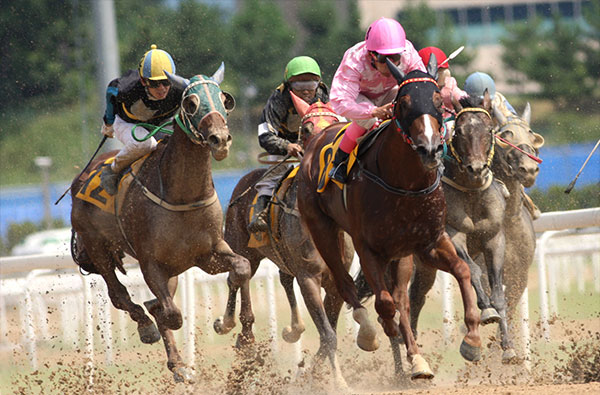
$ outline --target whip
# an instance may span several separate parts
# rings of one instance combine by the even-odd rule
[[[587,164],[590,158],[593,154],[600,144],[600,138],[590,153],[583,164],[581,168],[575,177],[564,192],[564,193],[569,194],[574,187],[577,180],[580,175]]]

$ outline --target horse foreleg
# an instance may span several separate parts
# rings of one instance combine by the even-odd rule
[[[207,266],[218,272],[229,270],[229,280],[231,281],[230,292],[230,300],[233,293],[232,311],[228,303],[228,312],[233,316],[235,309],[235,290],[240,289],[241,295],[241,303],[239,317],[242,326],[242,330],[237,339],[237,346],[240,347],[254,342],[255,338],[252,329],[255,319],[252,308],[250,293],[250,284],[249,282],[255,271],[253,271],[249,260],[240,255],[234,253],[225,241],[221,240],[216,246],[210,258]]]
[[[225,312],[224,316],[221,316],[216,319],[213,324],[213,328],[217,334],[222,335],[229,333],[236,325],[234,316],[235,316],[236,303],[237,293],[239,287],[232,285],[231,274],[230,272],[227,279],[227,285],[229,290],[227,299]]]
[[[476,298],[471,283],[470,271],[468,265],[458,257],[448,235],[444,232],[437,242],[434,248],[427,252],[419,254],[420,259],[425,263],[429,264],[438,269],[451,273],[456,279],[460,289],[463,302],[464,312],[464,321],[467,328],[467,332],[460,347],[460,353],[466,360],[473,361],[478,361],[481,357],[481,341],[478,327],[480,322],[476,302]]]
[[[294,277],[280,270],[279,274],[281,284],[286,294],[291,311],[291,326],[284,327],[282,331],[282,336],[285,341],[289,343],[294,343],[298,341],[305,330],[305,326],[299,311],[294,291],[293,284]]]
[[[512,341],[510,337],[506,313],[506,300],[503,285],[503,268],[504,260],[505,240],[504,233],[500,232],[485,244],[484,254],[488,272],[488,276],[490,284],[492,304],[500,316],[499,325],[501,336],[501,345],[503,352],[502,362],[506,364],[511,363],[518,362]]]
[[[475,290],[477,299],[477,304],[481,312],[481,324],[485,325],[500,321],[500,316],[497,310],[493,307],[482,283],[482,271],[480,266],[475,262],[473,260],[467,251],[467,245],[466,234],[458,232],[451,237],[451,239],[459,257],[467,263],[471,272],[471,283]]]
[[[320,365],[320,363],[325,357],[329,358],[332,368],[332,373],[334,376],[337,386],[343,388],[347,388],[347,385],[341,373],[341,369],[336,356],[337,344],[337,338],[335,330],[333,329],[327,316],[323,302],[321,298],[321,290],[320,281],[315,276],[305,275],[301,275],[296,278],[299,285],[305,302],[310,315],[317,328],[320,338],[320,346],[315,356],[313,363],[313,368]]]
[[[123,284],[118,279],[114,271],[110,271],[101,275],[103,277],[107,285],[109,296],[115,308],[122,310],[127,311],[132,319],[138,324],[138,331],[140,339],[143,343],[150,344],[157,342],[160,338],[159,332],[155,324],[146,314],[140,305],[133,303],[127,290]]]
[[[168,279],[165,283],[160,292],[153,292],[159,298],[145,302],[145,305],[149,311],[155,318],[158,324],[158,328],[163,341],[168,360],[167,365],[172,372],[176,382],[193,382],[193,373],[184,363],[177,348],[172,330],[167,325],[168,315],[165,314],[164,308],[165,304],[161,302],[161,297],[165,297],[162,292],[167,292],[167,297],[171,302],[177,288],[178,280],[176,276]],[[150,288],[157,287],[156,283],[151,287],[149,283]]]
[[[407,358],[411,365],[411,379],[430,379],[435,376],[425,359],[421,356],[412,331],[409,318],[410,314],[410,306],[408,296],[408,286],[413,270],[413,261],[412,256],[404,257],[392,264],[392,275],[394,279],[394,300],[397,301],[399,316],[399,328],[404,340],[407,350]]]

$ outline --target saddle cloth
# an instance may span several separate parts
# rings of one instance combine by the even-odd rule
[[[275,242],[279,240],[279,235],[277,231],[278,227],[278,223],[279,213],[281,209],[278,204],[269,204],[269,215],[270,235],[266,232],[250,233],[248,247],[255,248],[266,246],[270,244],[272,238]],[[295,166],[289,173],[274,192],[273,199],[275,202],[282,201],[299,169],[299,166]],[[258,198],[258,193],[254,198],[248,214],[248,223],[252,220],[255,205]]]
[[[134,176],[139,170],[144,162],[150,154],[147,154],[132,164],[130,168],[126,172],[119,182],[118,193],[115,195],[109,195],[100,185],[101,180],[100,178],[101,172],[114,161],[114,157],[109,158],[102,163],[99,167],[91,172],[78,192],[75,197],[93,204],[102,210],[111,214],[116,214],[116,206],[121,207],[125,194],[134,178]]]

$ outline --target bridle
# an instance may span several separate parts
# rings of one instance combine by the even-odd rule
[[[492,118],[488,111],[482,108],[476,107],[468,107],[461,109],[457,114],[455,118],[455,125],[461,115],[467,113],[485,113],[491,122]],[[488,152],[486,163],[487,167],[491,166],[495,150],[495,145],[494,132],[493,128],[490,128],[491,140],[490,146]],[[462,168],[463,162],[452,143],[452,138],[450,138],[447,144],[450,151],[451,155]],[[454,135],[454,130],[452,130],[452,136]]]
[[[519,118],[513,118],[508,121],[497,127],[494,133],[494,136],[503,143],[508,145],[521,153],[525,155],[539,164],[541,164],[543,160],[538,157],[527,152],[518,146],[503,138],[499,135],[510,125],[515,125],[529,129],[529,125],[524,121]],[[523,143],[518,145],[524,145],[529,148],[533,152],[537,153],[538,151],[534,146],[528,143]]]

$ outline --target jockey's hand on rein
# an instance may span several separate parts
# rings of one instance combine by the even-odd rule
[[[393,114],[393,103],[389,103],[379,107],[377,107],[371,111],[371,116],[383,120],[391,118]]]
[[[109,138],[113,138],[114,134],[114,129],[112,125],[107,125],[103,123],[101,130],[101,133],[105,136]]]
[[[297,157],[303,153],[303,151],[302,147],[298,144],[294,143],[291,143],[287,145],[287,153],[295,157]]]

